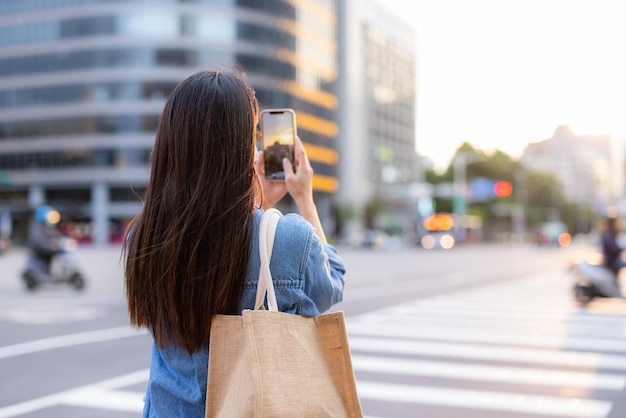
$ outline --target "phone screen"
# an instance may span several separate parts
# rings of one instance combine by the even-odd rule
[[[260,122],[263,141],[265,168],[265,177],[271,180],[283,180],[285,176],[282,164],[283,158],[288,158],[295,167],[294,160],[294,147],[296,132],[295,113],[290,109],[269,109],[261,112]]]

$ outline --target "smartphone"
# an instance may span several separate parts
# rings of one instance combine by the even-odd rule
[[[295,112],[291,109],[267,109],[261,111],[259,118],[263,152],[264,150],[265,177],[270,180],[284,180],[285,176],[282,164],[283,158],[289,158],[295,170],[295,159],[294,150],[296,133],[296,117]]]

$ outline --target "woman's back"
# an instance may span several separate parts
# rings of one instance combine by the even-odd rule
[[[321,242],[315,234],[311,225],[298,215],[289,214],[281,217],[278,226],[270,264],[279,310],[283,312],[311,316],[319,314],[342,299],[345,269],[334,248]],[[206,345],[191,355],[184,350],[173,346],[160,349],[153,344],[151,371],[143,417],[159,417],[158,411],[167,411],[168,416],[204,417],[208,361],[208,350]],[[258,227],[262,212],[258,211],[254,218],[252,251],[248,264],[241,309],[254,309],[258,275],[260,264],[258,237]]]
[[[256,131],[258,108],[253,89],[248,85],[242,72],[217,70],[197,72],[178,84],[166,101],[159,123],[151,158],[151,172],[142,210],[131,222],[124,245],[126,291],[131,325],[150,329],[154,342],[144,416],[177,416],[184,417],[203,416],[208,364],[208,348],[212,318],[217,314],[238,314],[243,309],[253,307],[259,266],[258,244],[259,208],[269,209],[289,192],[301,215],[284,215],[279,223],[270,267],[273,273],[279,309],[293,314],[316,315],[342,299],[344,266],[333,248],[327,242],[314,201],[312,184],[313,172],[304,147],[298,137],[295,142],[295,167],[287,158],[283,162],[285,181],[268,181],[264,176],[263,152],[256,154]]]

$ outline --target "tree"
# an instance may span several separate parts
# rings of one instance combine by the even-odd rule
[[[370,199],[366,204],[364,210],[364,214],[365,228],[371,230],[375,229],[376,225],[376,219],[381,212],[382,212],[384,208],[384,204],[381,198],[377,196]]]
[[[549,220],[560,220],[566,223],[571,232],[587,232],[587,225],[592,225],[597,218],[591,208],[587,208],[567,201],[564,195],[562,186],[554,174],[530,171],[517,160],[502,151],[498,150],[490,154],[475,148],[468,142],[464,142],[456,149],[455,158],[462,153],[467,160],[465,178],[468,183],[477,178],[486,178],[495,181],[509,181],[514,187],[511,195],[507,197],[495,197],[490,200],[478,202],[470,202],[466,213],[480,217],[485,225],[498,221],[494,215],[494,208],[509,204],[512,208],[516,204],[523,205],[525,212],[525,219],[528,227],[532,229]],[[431,184],[452,183],[454,178],[454,166],[453,161],[442,175],[430,170],[425,173],[425,180]],[[435,198],[437,211],[444,212],[452,212],[452,200],[448,198]],[[518,184],[518,178],[524,178],[523,184]]]
[[[528,188],[527,192],[528,212],[527,216],[530,224],[537,224],[558,218],[562,218],[565,205],[565,199],[561,185],[558,180],[553,174],[536,172],[528,172]]]

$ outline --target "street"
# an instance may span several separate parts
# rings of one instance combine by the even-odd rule
[[[564,249],[489,244],[459,246],[449,251],[406,248],[397,250],[339,249],[347,267],[345,298],[335,309],[345,311],[358,388],[364,413],[369,418],[447,417],[464,418],[511,418],[556,417],[623,418],[626,414],[626,301],[607,299],[595,301],[587,309],[576,306],[571,296],[571,278],[567,272],[568,261],[586,248],[576,246]],[[104,417],[123,418],[140,416],[148,373],[151,340],[145,331],[130,329],[125,310],[120,248],[113,246],[102,249],[83,247],[76,253],[88,281],[86,289],[79,293],[64,285],[27,292],[18,280],[25,256],[19,249],[0,256],[0,417]]]

